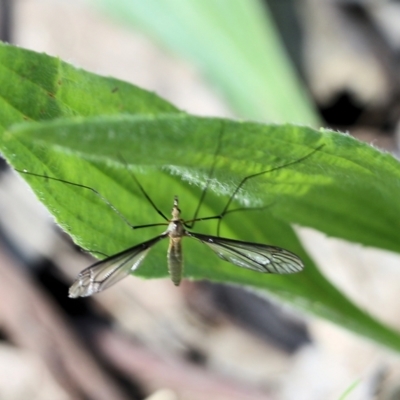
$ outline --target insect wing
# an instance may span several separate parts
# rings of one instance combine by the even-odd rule
[[[302,270],[304,266],[300,258],[294,254],[282,248],[268,245],[240,241],[190,232],[185,232],[188,236],[199,240],[210,248],[222,259],[240,267],[263,273],[284,274],[296,273]]]
[[[150,240],[116,254],[105,259],[97,262],[82,271],[77,278],[69,290],[69,297],[73,298],[89,296],[93,294],[101,291],[113,285],[125,277],[138,268],[152,247],[162,239],[167,236],[163,234]]]

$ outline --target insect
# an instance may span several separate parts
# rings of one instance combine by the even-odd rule
[[[166,230],[156,237],[101,260],[81,271],[69,290],[69,297],[73,298],[89,296],[102,291],[108,288],[138,269],[152,247],[162,240],[169,238],[169,245],[167,255],[168,270],[172,281],[177,287],[180,283],[183,273],[182,239],[186,237],[194,239],[206,245],[221,259],[239,267],[262,273],[281,274],[287,274],[299,272],[305,267],[299,257],[290,251],[274,246],[219,237],[219,229],[222,218],[227,214],[241,209],[227,210],[237,193],[247,180],[300,162],[309,157],[322,147],[322,145],[301,158],[283,165],[245,177],[236,188],[229,199],[221,214],[214,216],[202,218],[196,217],[206,193],[213,170],[213,166],[193,219],[189,220],[182,220],[178,197],[174,196],[172,211],[172,218],[168,219],[156,205],[145,191],[133,173],[132,176],[142,193],[159,215],[163,217],[166,222],[136,226],[132,226],[120,212],[98,192],[90,187],[56,178],[44,177],[90,190],[96,194],[104,201],[133,229],[157,226],[167,226]],[[206,235],[190,231],[197,221],[211,220],[218,219],[217,236]],[[35,176],[43,177],[45,176],[23,171],[16,171]]]

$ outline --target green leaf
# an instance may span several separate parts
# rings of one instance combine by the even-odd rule
[[[306,264],[304,272],[291,276],[266,275],[240,269],[220,260],[203,245],[186,240],[184,244],[186,277],[239,284],[265,289],[277,296],[400,351],[400,336],[357,308],[324,278],[304,251],[287,222],[297,222],[362,243],[399,251],[396,228],[385,222],[390,218],[393,222],[399,210],[392,199],[400,195],[400,166],[394,158],[346,135],[296,126],[272,126],[254,123],[178,115],[160,115],[156,117],[120,116],[68,119],[45,123],[17,126],[4,136],[3,150],[10,162],[17,168],[90,186],[96,189],[135,225],[163,222],[136,186],[128,169],[134,170],[144,188],[166,215],[172,206],[173,195],[179,194],[184,218],[191,219],[214,160],[216,164],[213,183],[202,208],[201,216],[218,215],[232,192],[243,177],[289,163],[305,156],[323,144],[322,148],[300,163],[265,174],[248,181],[232,207],[255,207],[267,205],[262,211],[246,211],[229,214],[224,220],[221,236],[281,246],[298,254]],[[84,248],[113,254],[159,234],[163,229],[154,228],[133,232],[109,206],[90,191],[53,181],[23,175],[63,228]],[[165,254],[166,244],[160,244],[153,250],[137,273],[146,277],[165,277],[167,273]],[[215,222],[196,224],[196,231],[215,234]],[[380,202],[382,221],[376,218],[377,198]],[[220,151],[215,154],[221,133]]]
[[[195,179],[187,169],[209,169],[213,160],[219,131],[223,133],[220,156],[224,158],[218,165],[220,192],[231,193],[239,181],[244,177],[270,168],[277,165],[300,158],[323,143],[324,147],[312,158],[319,161],[312,173],[298,175],[303,166],[295,166],[271,173],[250,181],[245,190],[254,190],[243,198],[243,204],[267,204],[274,201],[270,211],[285,221],[315,228],[330,235],[366,245],[400,252],[400,245],[397,238],[400,222],[396,222],[400,205],[392,205],[392,199],[400,195],[400,176],[399,163],[389,154],[382,153],[369,145],[358,141],[349,136],[329,131],[318,132],[310,128],[289,125],[278,126],[178,115],[167,115],[155,117],[125,116],[82,118],[74,120],[62,120],[40,125],[24,125],[9,134],[23,138],[26,143],[37,142],[49,147],[59,147],[93,160],[121,162],[121,155],[127,164],[135,166],[173,166],[175,174],[179,174],[191,183],[195,183]],[[376,218],[378,210],[381,218]]]
[[[361,381],[360,379],[357,379],[343,392],[338,400],[344,400],[348,399],[348,396],[353,392],[356,387],[360,385]]]
[[[181,56],[191,61],[225,96],[226,100],[240,116],[252,119],[285,123],[290,122],[317,125],[318,121],[315,110],[299,80],[283,48],[265,3],[257,0],[236,1],[224,0],[96,0],[92,5],[103,8],[108,16],[112,15],[132,27],[142,29],[156,40]]]
[[[301,158],[324,142],[325,146],[303,162],[248,181],[232,207],[268,205],[263,211],[246,211],[229,214],[224,220],[221,234],[227,237],[278,245],[293,251],[302,258],[306,266],[304,272],[291,276],[269,276],[246,271],[221,261],[204,246],[187,240],[184,244],[186,275],[194,278],[230,282],[268,291],[278,297],[392,348],[400,351],[400,336],[360,310],[348,300],[322,276],[300,244],[288,222],[298,222],[355,241],[398,251],[396,242],[398,206],[398,163],[389,155],[380,152],[345,135],[293,126],[275,126],[187,116],[162,99],[132,85],[110,78],[104,78],[72,67],[55,58],[6,45],[0,44],[0,127],[0,149],[11,164],[17,168],[88,185],[98,190],[134,224],[157,222],[161,219],[145,200],[133,181],[126,163],[139,175],[140,181],[166,215],[170,209],[173,195],[179,194],[184,217],[191,218],[215,157],[217,138],[223,132],[220,152],[217,156],[214,181],[202,209],[202,215],[211,215],[220,212],[235,187],[244,176]],[[98,250],[111,254],[158,234],[158,229],[132,231],[108,206],[90,191],[42,178],[35,178],[22,174],[66,231],[71,233],[75,241],[90,250]],[[154,249],[139,272],[146,277],[166,276],[165,242]],[[196,230],[215,234],[215,223],[196,224]],[[10,124],[27,120],[47,122],[25,123],[10,129]]]
[[[103,115],[128,114],[153,115],[159,113],[178,113],[179,109],[154,94],[122,81],[112,78],[105,78],[74,67],[56,58],[8,45],[0,42],[0,126],[5,128],[15,122],[28,121],[50,120],[62,117]]]

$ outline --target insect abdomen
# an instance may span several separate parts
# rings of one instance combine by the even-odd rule
[[[171,279],[173,283],[178,287],[180,283],[182,278],[183,269],[182,248],[181,242],[181,238],[170,238],[170,242],[167,256],[168,260],[168,266]]]

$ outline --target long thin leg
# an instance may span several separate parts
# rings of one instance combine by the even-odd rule
[[[261,175],[270,172],[298,163],[304,160],[309,157],[325,145],[321,145],[305,156],[301,158],[277,167],[254,174],[248,176],[242,179],[238,186],[235,189],[228,201],[222,212],[218,215],[193,219],[185,221],[184,224],[186,228],[190,229],[194,226],[194,222],[198,222],[202,221],[218,219],[217,232],[217,236],[219,236],[220,229],[220,225],[223,217],[228,214],[233,212],[242,211],[256,211],[263,210],[270,207],[272,203],[265,206],[257,207],[242,207],[231,210],[228,210],[229,207],[234,198],[237,193],[247,180]]]
[[[213,164],[212,164],[208,178],[204,190],[203,190],[199,201],[193,217],[190,221],[185,221],[185,226],[190,229],[192,229],[197,221],[203,220],[205,219],[198,219],[197,216],[199,212],[209,187],[210,182],[213,175],[217,159],[217,157],[220,151],[224,130],[223,121],[221,121],[221,129],[219,134],[217,147],[214,156]],[[214,219],[212,218],[206,218],[209,219]]]
[[[213,220],[217,219],[221,220],[223,216],[224,216],[231,213],[241,211],[258,211],[263,210],[270,207],[272,203],[265,206],[255,207],[242,207],[231,210],[227,210],[224,215],[218,215],[207,217],[198,218],[194,221],[196,222],[200,221]],[[184,226],[190,229],[190,225],[186,224],[192,222],[194,220],[184,221]],[[217,236],[219,236],[219,232],[220,224],[218,224],[217,229]]]
[[[123,221],[132,229],[137,229],[137,227],[133,226],[119,210],[108,200],[100,193],[95,189],[91,187],[81,184],[72,182],[58,178],[51,177],[26,171],[22,171],[17,169],[14,169],[19,173],[28,175],[47,179],[77,187],[89,190],[99,197],[102,201],[110,207],[120,218]]]
[[[108,200],[100,193],[95,189],[91,187],[81,184],[72,182],[58,178],[51,177],[26,171],[22,171],[17,169],[14,169],[18,172],[33,176],[47,179],[77,187],[89,190],[95,194],[117,214],[131,229],[137,229],[149,227],[160,226],[165,226],[169,224],[165,223],[159,223],[140,225],[136,226],[132,225],[118,209]],[[143,193],[145,193],[139,182],[137,182]],[[149,198],[151,204],[154,205],[150,198],[146,195],[146,198]],[[164,218],[169,221],[165,216]]]
[[[129,168],[127,168],[131,176],[132,177],[142,193],[152,206],[154,209],[164,220],[169,221],[169,220],[165,215],[156,205],[144,189],[135,175]],[[128,167],[128,165],[124,158],[123,158],[121,154],[118,155],[124,164]]]
[[[219,236],[220,226],[223,217],[228,213],[228,209],[233,200],[238,192],[241,188],[248,180],[270,172],[276,171],[301,162],[308,158],[321,149],[325,145],[322,144],[306,155],[298,159],[294,160],[290,162],[264,171],[250,175],[242,179],[239,184],[235,189],[224,208],[219,216],[216,216],[215,219],[218,219],[217,232],[217,236]]]
[[[154,223],[152,224],[148,224],[136,226],[133,227],[133,229],[136,229],[145,228],[159,226],[166,226],[169,224],[167,223]]]
[[[139,188],[142,193],[152,206],[154,209],[164,220],[169,221],[169,220],[165,215],[156,205],[150,197],[146,192],[132,171],[129,170],[131,176],[132,176]]]

